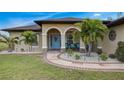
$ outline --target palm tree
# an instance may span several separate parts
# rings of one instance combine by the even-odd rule
[[[108,30],[107,26],[103,24],[103,22],[97,19],[84,19],[82,22],[74,24],[81,29],[80,33],[77,34],[77,33],[76,32],[77,36],[76,34],[76,37],[80,37],[86,46],[87,44],[88,46],[88,55],[90,56],[91,51],[92,47],[92,43],[97,43],[100,39],[102,41],[104,37],[104,36],[107,32]],[[75,36],[75,34],[73,35]]]
[[[18,44],[18,39],[20,38],[16,37],[9,37],[5,35],[0,34],[1,40],[0,38],[0,42],[5,43],[7,44],[10,52],[13,50],[14,50],[14,45],[17,44]]]
[[[21,34],[22,38],[20,41],[21,43],[22,41],[27,45],[29,45],[29,52],[30,50],[30,46],[31,48],[31,52],[32,50],[32,44],[35,42],[37,42],[37,37],[36,33],[35,33],[32,31],[26,31]]]

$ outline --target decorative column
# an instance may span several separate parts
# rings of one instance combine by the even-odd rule
[[[39,41],[40,33],[35,34],[37,35],[37,45],[38,47],[40,42]]]
[[[42,51],[42,34],[41,31],[38,35],[39,38],[38,41],[39,50]]]
[[[80,52],[85,52],[85,45],[82,40],[81,38],[80,40]]]
[[[61,36],[61,52],[64,52],[65,50],[65,34],[62,33]]]
[[[42,48],[43,52],[46,52],[47,50],[47,34],[42,33]]]

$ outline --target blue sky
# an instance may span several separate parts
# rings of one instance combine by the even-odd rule
[[[97,18],[105,20],[108,18],[106,17],[113,17],[115,19],[117,16],[117,12],[0,12],[0,29],[4,28],[8,28],[13,27],[26,25],[33,24],[35,23],[32,21],[37,20],[45,19],[54,18],[58,18],[69,17],[84,18]]]

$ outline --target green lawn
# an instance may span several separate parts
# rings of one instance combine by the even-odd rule
[[[33,79],[37,80],[44,79],[67,79],[86,79],[124,79],[124,73],[120,72],[121,73],[113,72],[101,72],[89,71],[85,71],[73,70],[65,69],[50,65],[44,62],[43,63],[42,57],[34,55],[0,55],[0,79],[8,80],[9,79],[19,80],[22,79]]]

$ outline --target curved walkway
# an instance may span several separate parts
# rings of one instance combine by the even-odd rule
[[[47,52],[44,56],[45,60],[50,64],[61,67],[66,68],[75,69],[86,70],[101,71],[111,71],[120,72],[124,72],[124,64],[99,64],[89,63],[91,64],[87,63],[82,63],[84,64],[80,63],[82,64],[78,63],[74,63],[69,61],[64,61],[66,60],[59,59],[58,55],[61,53],[57,51],[51,51]]]

